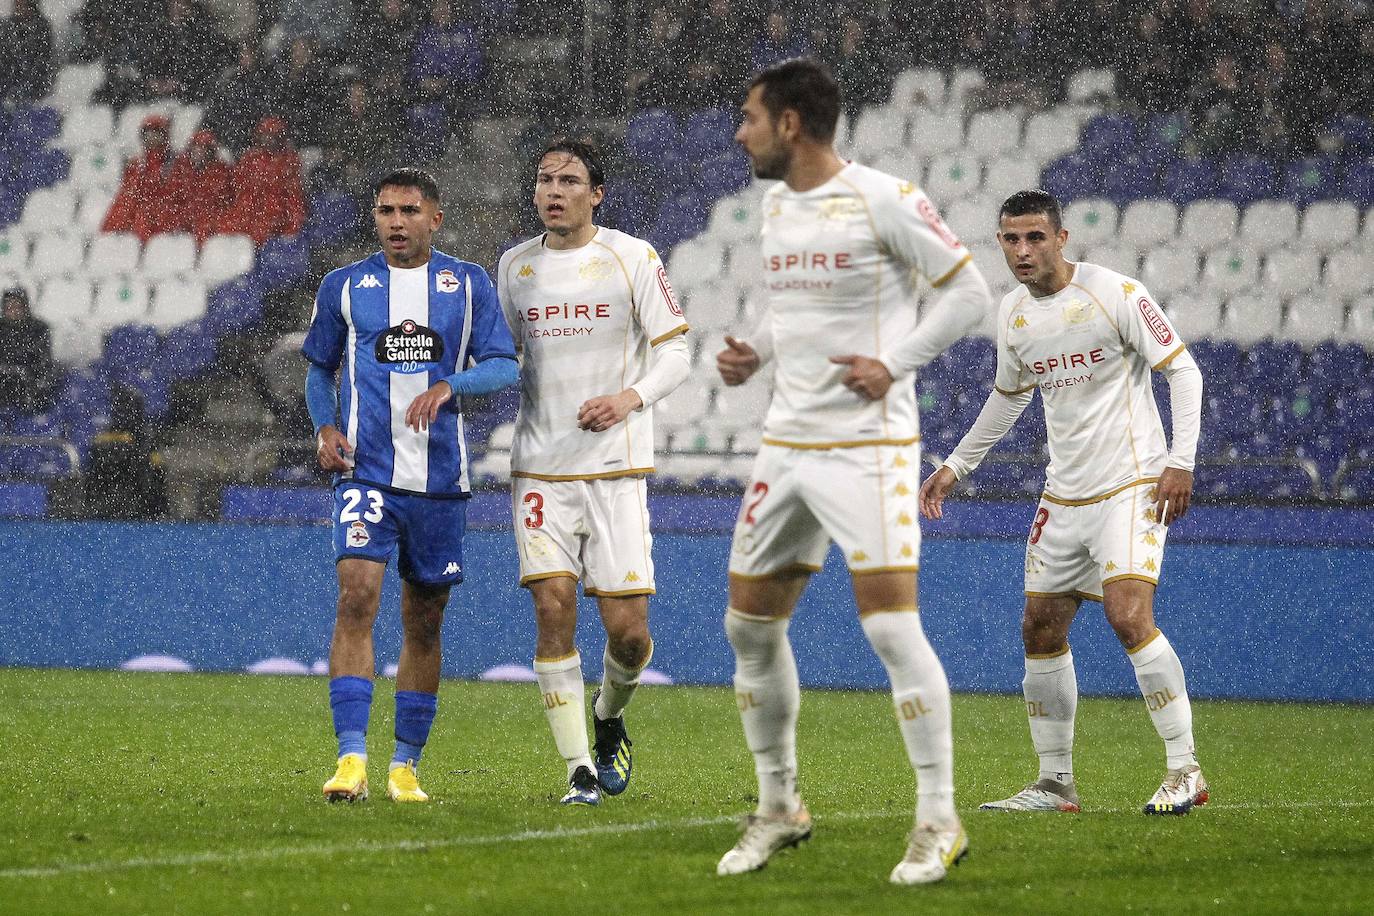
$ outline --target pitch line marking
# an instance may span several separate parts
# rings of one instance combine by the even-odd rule
[[[546,840],[558,840],[590,836],[609,836],[665,830],[689,829],[729,824],[741,820],[739,815],[708,817],[551,829],[534,829],[505,834],[430,840],[364,841],[348,844],[321,844],[228,852],[211,851],[166,857],[138,857],[129,859],[0,869],[0,878],[46,878],[147,868],[176,868],[201,865],[235,865],[289,857],[326,857],[344,853],[381,853],[485,846]],[[1357,809],[1374,807],[1374,801],[1335,801],[1210,803],[1207,810],[1290,810],[1336,808]],[[880,812],[838,812],[818,815],[818,821],[873,820],[906,816],[905,812],[884,811]],[[1110,808],[1088,808],[1084,814],[1117,814],[1138,812],[1139,806]],[[978,809],[965,809],[965,813],[972,813]]]

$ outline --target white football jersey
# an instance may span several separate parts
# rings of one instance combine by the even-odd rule
[[[498,269],[498,295],[521,357],[521,401],[512,448],[512,476],[551,480],[606,478],[648,473],[653,470],[652,406],[631,412],[623,424],[599,434],[577,427],[578,408],[590,398],[618,393],[642,379],[651,367],[653,345],[689,330],[657,252],[646,241],[600,226],[590,243],[575,250],[556,250],[545,247],[543,234],[513,248],[502,256]]]
[[[775,362],[774,391],[762,438],[766,444],[808,448],[877,444],[906,444],[917,440],[919,433],[913,374],[897,377],[883,400],[870,401],[841,384],[848,367],[829,362],[830,357],[853,354],[877,358],[886,346],[908,335],[917,325],[916,285],[919,275],[938,288],[972,259],[917,185],[850,161],[826,184],[806,192],[791,191],[782,181],[769,190],[763,201],[762,244],[764,278],[768,291]]]
[[[1023,284],[1003,298],[999,312],[996,388],[1006,395],[1038,388],[1043,401],[1050,457],[1046,483],[1046,498],[1061,503],[1092,501],[1133,483],[1157,477],[1165,466],[1169,450],[1151,386],[1151,369],[1160,369],[1186,348],[1168,318],[1139,281],[1089,262],[1076,263],[1070,284],[1054,295],[1036,300]]]

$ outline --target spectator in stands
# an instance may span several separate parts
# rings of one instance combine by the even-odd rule
[[[1182,73],[1184,56],[1176,53],[1169,45],[1172,35],[1167,32],[1161,15],[1153,10],[1146,10],[1135,22],[1133,34],[1115,69],[1118,96],[1142,113],[1162,113],[1180,110],[1186,106],[1187,77]]]
[[[233,201],[221,224],[223,232],[249,235],[258,246],[269,238],[297,234],[305,223],[306,213],[300,157],[287,139],[287,122],[279,116],[268,116],[259,123],[255,132],[255,144],[245,151],[232,170]]]
[[[1046,31],[1045,21],[1038,17],[1036,8],[1024,3],[998,8],[998,15],[991,21],[985,36],[983,69],[986,85],[979,93],[976,104],[980,107],[1001,107],[1011,105],[1043,106],[1058,95],[1061,88],[1057,81],[1063,76],[1056,65],[1056,37]]]
[[[15,0],[12,15],[0,23],[0,101],[24,104],[31,103],[47,95],[51,88],[55,70],[53,34],[51,25],[38,8],[35,0]]]
[[[1209,80],[1196,87],[1190,102],[1191,136],[1188,150],[1206,156],[1212,156],[1255,149],[1258,137],[1255,127],[1258,112],[1252,94],[1242,85],[1236,58],[1227,52],[1216,57]]]
[[[752,5],[738,0],[709,0],[682,29],[680,45],[690,87],[688,99],[701,99],[696,104],[705,107],[733,107],[737,104],[739,88],[747,82],[747,63],[738,52],[740,36],[755,35],[760,29],[759,17]]]
[[[651,11],[647,30],[635,39],[631,56],[632,61],[626,80],[626,87],[634,108],[676,108],[682,97],[682,75],[680,51],[684,24],[667,5],[658,5]]]
[[[153,235],[172,230],[174,226],[170,218],[172,193],[171,174],[173,155],[169,148],[170,121],[164,116],[154,114],[146,117],[140,127],[140,142],[144,153],[126,163],[121,185],[101,226],[102,232],[132,232],[145,242]]]
[[[23,287],[14,287],[4,291],[0,307],[0,410],[17,410],[24,413],[35,413],[51,405],[56,384],[49,327],[47,323],[33,316],[30,311],[28,293]]]
[[[854,123],[861,108],[886,102],[891,95],[892,75],[888,68],[886,55],[864,21],[852,14],[843,20],[841,37],[833,45],[829,55],[831,59],[830,65],[837,81],[844,89],[843,101],[850,124]]]
[[[766,17],[763,33],[755,39],[752,46],[751,63],[754,72],[759,72],[773,64],[789,58],[809,56],[814,50],[808,36],[797,30],[789,16],[781,10],[774,10]]]
[[[281,0],[278,4],[277,39],[275,46],[288,46],[299,38],[309,38],[316,42],[331,58],[343,48],[352,19],[353,7],[351,0]]]
[[[220,73],[206,100],[203,125],[213,130],[228,148],[238,153],[247,147],[251,139],[251,128],[268,114],[279,109],[273,70],[263,62],[258,41],[251,36],[239,41],[237,62]]]
[[[1347,112],[1367,118],[1374,116],[1374,21],[1368,21],[1359,29],[1354,62],[1345,68],[1340,95]]]
[[[326,73],[326,68],[318,56],[315,42],[310,37],[299,37],[292,41],[285,59],[277,64],[276,93],[277,110],[291,113],[292,140],[297,147],[320,146],[338,112],[338,92],[335,80]]]
[[[392,114],[374,105],[367,82],[361,76],[355,76],[346,84],[346,97],[342,112],[332,121],[323,145],[323,159],[311,175],[312,190],[341,189],[353,195],[363,209],[371,209],[374,181],[389,169],[393,154],[392,138],[400,136],[400,126]]]
[[[200,245],[218,230],[233,199],[230,167],[219,158],[219,149],[214,131],[203,127],[194,134],[187,148],[174,162],[171,173],[172,197],[171,207],[175,231],[192,233]]]
[[[415,18],[409,5],[403,0],[372,0],[371,5],[364,5],[365,0],[360,0],[347,44],[348,61],[358,72],[368,74],[372,82],[371,89],[375,101],[403,116],[412,96],[404,63],[410,60],[416,26]],[[378,61],[389,62],[387,66],[378,66]],[[392,67],[391,62],[400,64]]]
[[[467,118],[479,109],[481,80],[485,67],[484,51],[471,24],[454,20],[451,0],[432,0],[428,23],[416,33],[411,59],[411,75],[422,98],[448,100],[451,117]]]
[[[228,62],[230,52],[228,40],[218,31],[214,19],[202,5],[191,0],[166,0],[165,9],[146,34],[138,35],[132,44],[133,61],[139,75],[135,98],[173,97],[193,103],[204,97],[214,77]]]

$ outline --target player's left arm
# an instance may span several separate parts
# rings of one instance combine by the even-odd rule
[[[926,276],[939,294],[918,324],[905,337],[886,343],[882,352],[874,355],[844,354],[832,357],[832,362],[849,366],[842,383],[862,396],[874,400],[884,397],[894,380],[924,366],[955,342],[975,328],[991,308],[991,297],[986,283],[966,248],[944,223],[924,193],[910,188],[904,195],[894,188],[889,194],[877,196],[873,203],[873,220],[880,242],[901,262]]]
[[[649,406],[669,394],[685,381],[690,372],[690,353],[685,334],[689,328],[660,258],[651,246],[645,245],[642,254],[636,253],[631,279],[634,316],[643,334],[648,337],[652,350],[652,363],[646,375],[618,393],[590,398],[579,407],[577,420],[580,429],[596,432],[606,431],[623,421],[633,412]]]
[[[468,283],[472,298],[471,321],[467,352],[458,354],[459,371],[435,383],[411,402],[406,413],[406,425],[421,432],[435,421],[440,409],[458,396],[487,394],[516,383],[519,373],[513,340],[490,279],[481,267],[471,266],[468,270]],[[470,357],[474,365],[462,369]]]
[[[1164,374],[1169,383],[1173,430],[1169,455],[1156,487],[1155,517],[1167,525],[1184,516],[1190,507],[1193,487],[1196,452],[1200,431],[1203,383],[1200,369],[1162,309],[1143,286],[1137,283],[1125,283],[1118,315],[1118,323],[1124,342],[1143,356],[1154,370]]]

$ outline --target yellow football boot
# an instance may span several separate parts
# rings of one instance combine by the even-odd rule
[[[413,761],[408,761],[403,765],[394,766],[389,770],[387,791],[388,797],[395,802],[427,802],[430,798],[419,786],[416,772]]]
[[[346,754],[339,758],[337,769],[334,775],[323,787],[323,793],[330,802],[345,801],[351,802],[366,800],[368,796],[368,788],[365,756],[358,754]]]

